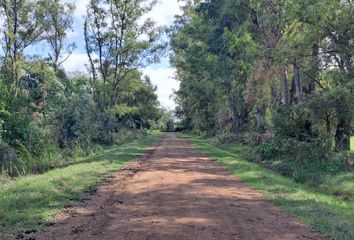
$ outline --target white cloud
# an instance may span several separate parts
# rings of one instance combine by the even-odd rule
[[[149,13],[149,17],[153,18],[159,25],[164,25],[172,23],[174,16],[181,13],[180,6],[179,8],[180,5],[177,0],[159,0],[157,4],[153,10]],[[86,13],[86,8],[90,0],[78,0],[74,1],[76,8],[74,15],[78,17],[79,16],[84,16]],[[71,0],[64,0],[64,2],[73,3],[73,1]]]
[[[160,65],[156,64],[149,67],[143,70],[143,73],[151,78],[153,84],[157,86],[157,94],[159,98],[160,103],[165,107],[169,109],[174,109],[176,105],[171,96],[174,92],[174,90],[179,90],[179,83],[174,77],[176,70],[168,64],[164,64]],[[171,25],[174,20],[174,16],[181,14],[180,3],[179,5],[178,0],[159,0],[157,4],[154,8],[147,16],[151,18],[159,25]]]
[[[174,91],[179,89],[179,83],[178,81],[174,79],[175,71],[176,70],[170,67],[160,68],[156,69],[152,67],[147,68],[142,71],[145,75],[149,76],[153,84],[157,86],[157,94],[159,98],[160,103],[165,107],[169,109],[173,109],[175,107],[175,103],[171,97]]]
[[[86,8],[88,4],[91,1],[89,0],[78,0],[74,1],[70,0],[64,0],[64,2],[70,3],[74,3],[76,7],[74,14],[75,17],[80,17],[86,15]]]
[[[181,14],[180,6],[177,0],[159,0],[157,4],[154,8],[148,15],[151,18],[159,25],[167,25],[172,24],[175,15],[180,14]]]
[[[82,72],[87,72],[87,69],[85,65],[86,64],[88,63],[88,58],[86,54],[71,54],[67,60],[63,64],[64,69],[68,72],[77,72],[75,71]],[[63,55],[64,60],[67,56],[68,55]]]

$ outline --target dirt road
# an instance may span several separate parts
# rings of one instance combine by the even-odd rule
[[[123,170],[107,178],[104,185],[100,188],[79,206],[68,209],[59,216],[57,222],[46,231],[34,237],[38,239],[72,239],[143,240],[190,240],[277,239],[281,240],[294,239],[325,239],[320,234],[301,224],[294,217],[282,212],[270,202],[263,200],[260,193],[251,189],[243,184],[214,161],[207,158],[195,149],[191,143],[172,134],[168,134],[164,139],[149,150],[147,156],[131,164]]]

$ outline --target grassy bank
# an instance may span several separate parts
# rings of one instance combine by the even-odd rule
[[[160,134],[151,134],[146,137],[138,140],[131,141],[125,144],[113,147],[99,154],[81,160],[66,166],[53,170],[41,175],[36,175],[18,178],[14,180],[4,182],[0,190],[0,239],[4,239],[1,236],[16,228],[36,229],[44,222],[52,220],[56,213],[65,207],[79,200],[83,193],[95,188],[99,185],[105,175],[118,170],[131,160],[142,154],[145,148],[155,142],[160,138]]]
[[[106,139],[94,142],[92,141],[78,141],[73,145],[60,148],[58,144],[50,141],[46,141],[35,154],[23,145],[19,145],[19,149],[14,149],[8,145],[7,145],[0,139],[0,175],[6,176],[16,177],[37,174],[42,174],[50,170],[76,162],[80,159],[99,153],[112,146],[120,145],[133,140],[142,138],[147,135],[147,130],[135,130],[123,128],[118,131],[119,132],[110,133]],[[4,179],[4,177],[0,178],[0,184]],[[3,154],[4,158],[2,158],[1,154]],[[44,137],[41,141],[45,139]]]
[[[232,152],[228,150],[222,149],[208,143],[204,140],[198,137],[187,135],[181,135],[193,141],[197,148],[209,156],[222,164],[231,172],[236,175],[244,182],[248,185],[263,192],[265,197],[273,202],[281,208],[286,211],[297,216],[302,221],[323,233],[336,239],[341,239],[345,240],[354,239],[354,203],[350,201],[341,200],[322,190],[319,190],[305,185],[294,183],[294,181],[284,177],[257,164],[249,162],[243,159],[240,154]]]

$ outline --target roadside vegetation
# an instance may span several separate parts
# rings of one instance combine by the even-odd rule
[[[354,182],[347,179],[348,189],[348,195],[352,198],[345,200],[332,195],[334,190],[327,184],[328,190],[324,187],[319,189],[304,184],[300,184],[273,171],[269,170],[262,166],[245,160],[243,154],[242,146],[230,145],[216,146],[210,143],[204,138],[191,135],[181,134],[181,136],[190,139],[196,146],[200,150],[223,165],[232,173],[238,177],[246,184],[258,190],[261,190],[266,198],[272,201],[282,209],[296,216],[303,222],[311,226],[322,233],[335,239],[349,240],[354,238],[354,214],[353,195],[354,185],[348,186]],[[338,189],[345,189],[345,185],[338,185]],[[334,182],[332,186],[337,186]],[[341,178],[345,179],[344,174]]]
[[[303,166],[299,166],[295,159],[290,159],[291,156],[286,155],[282,155],[276,158],[267,159],[265,160],[259,157],[257,146],[252,144],[238,141],[234,142],[227,140],[221,140],[220,136],[216,137],[210,137],[204,136],[203,138],[209,143],[227,151],[241,155],[243,159],[260,165],[266,168],[291,179],[297,183],[302,183],[326,192],[339,199],[354,202],[354,171],[349,171],[345,168],[340,169],[336,168],[336,162],[328,163],[324,158],[322,164],[314,164],[313,168],[307,169]],[[284,164],[286,166],[290,165],[294,172],[289,172],[287,167],[284,168]],[[350,149],[350,155],[352,155],[354,147]],[[343,161],[340,158],[339,161]]]
[[[67,72],[62,65],[76,49],[76,43],[70,41],[70,32],[78,30],[74,23],[75,1],[51,0],[5,0],[0,2],[0,231],[7,231],[15,227],[35,228],[44,222],[52,219],[55,213],[79,199],[82,193],[96,187],[104,175],[117,170],[130,160],[141,154],[144,148],[156,140],[158,136],[147,135],[150,130],[164,128],[164,121],[160,119],[165,113],[158,102],[156,91],[149,78],[143,75],[142,69],[156,62],[164,52],[165,45],[161,38],[162,30],[149,19],[144,18],[155,4],[146,0],[128,1],[90,1],[86,9],[86,16],[82,24],[85,55],[88,60],[87,66],[75,72]]]
[[[53,217],[56,212],[82,193],[97,185],[105,174],[116,170],[142,151],[143,147],[156,140],[156,135],[144,138],[149,130],[184,131],[206,137],[211,144],[221,147],[225,152],[196,138],[192,138],[202,150],[217,159],[248,184],[265,191],[268,198],[322,232],[339,239],[353,239],[354,165],[354,141],[353,137],[354,113],[354,1],[322,0],[304,1],[282,0],[186,0],[173,25],[167,29],[160,28],[148,16],[157,1],[143,0],[128,1],[112,0],[89,1],[82,24],[84,47],[88,62],[86,68],[79,72],[67,72],[62,66],[76,48],[76,43],[69,41],[68,34],[73,30],[75,5],[63,0],[1,0],[0,6],[0,228],[7,229],[16,226],[32,227]],[[165,32],[170,36],[170,60],[181,86],[174,95],[177,105],[174,115],[160,106],[156,94],[156,88],[142,70],[160,59],[166,53]],[[100,155],[87,157],[113,146]]]
[[[177,78],[182,83],[175,97],[177,104],[176,114],[181,120],[181,130],[208,137],[212,143],[233,146],[241,146],[248,160],[262,165],[298,182],[329,190],[339,198],[353,200],[353,152],[350,148],[350,140],[353,135],[354,111],[354,51],[353,46],[354,6],[352,1],[317,0],[313,1],[265,1],[212,0],[208,1],[190,1],[184,8],[184,12],[170,29],[172,50],[171,61],[177,70]]]
[[[56,167],[69,164],[78,157],[83,157],[102,150],[105,147],[123,143],[131,139],[146,135],[147,129],[158,128],[158,121],[163,112],[160,108],[155,91],[156,87],[152,85],[150,79],[142,74],[141,69],[157,62],[164,50],[164,43],[160,40],[161,30],[150,19],[140,20],[155,6],[146,0],[130,1],[91,1],[88,5],[84,23],[81,27],[84,31],[85,48],[88,61],[87,68],[74,72],[66,72],[62,65],[76,48],[76,43],[69,41],[68,34],[74,30],[74,16],[75,4],[60,0],[5,0],[0,2],[0,37],[0,171],[1,179],[42,173]],[[42,52],[35,49],[44,49]]]
[[[183,14],[177,18],[170,31],[172,49],[171,62],[176,69],[176,77],[181,83],[175,97],[177,103],[176,116],[180,119],[179,128],[202,138],[190,137],[200,149],[223,164],[246,183],[265,192],[266,196],[287,211],[296,215],[306,223],[337,239],[354,239],[354,174],[353,170],[354,156],[353,126],[354,122],[354,54],[353,44],[354,10],[353,2],[325,0],[305,1],[268,1],[210,0],[206,1],[189,1],[183,9]]]
[[[13,230],[25,229],[27,231],[36,230],[53,219],[56,214],[64,208],[77,203],[84,196],[97,187],[102,181],[103,177],[110,173],[117,171],[130,161],[138,157],[143,153],[144,149],[160,139],[161,134],[154,133],[138,140],[132,140],[122,145],[107,148],[103,152],[87,158],[80,158],[66,165],[39,175],[31,175],[10,180],[2,182],[0,190],[0,239],[6,239],[7,234]]]

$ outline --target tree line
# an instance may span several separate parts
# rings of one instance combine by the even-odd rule
[[[296,174],[297,167],[312,172],[322,164],[328,170],[350,169],[352,164],[348,154],[350,146],[350,137],[353,133],[354,99],[354,7],[353,1],[325,0],[303,1],[279,0],[216,0],[198,1],[185,1],[182,15],[177,18],[174,25],[170,30],[172,50],[171,61],[177,70],[177,77],[181,83],[181,88],[176,92],[177,114],[182,120],[183,128],[217,137],[220,142],[240,141],[251,144],[257,156],[261,161],[280,158],[284,160],[280,167],[285,174]]]
[[[140,69],[158,61],[165,47],[161,39],[161,29],[150,19],[145,16],[154,7],[154,1],[140,0],[129,1],[121,0],[93,0],[89,2],[83,26],[85,48],[88,61],[87,70],[88,74],[66,74],[63,64],[73,52],[76,47],[75,42],[69,42],[68,34],[73,30],[75,5],[59,0],[0,0],[1,43],[0,58],[0,168],[2,172],[11,176],[44,171],[77,156],[85,156],[96,150],[101,145],[110,145],[143,133],[145,129],[153,127],[160,116],[161,112],[154,87],[149,78],[142,75]],[[38,54],[36,48],[40,44],[45,47],[44,54]]]

